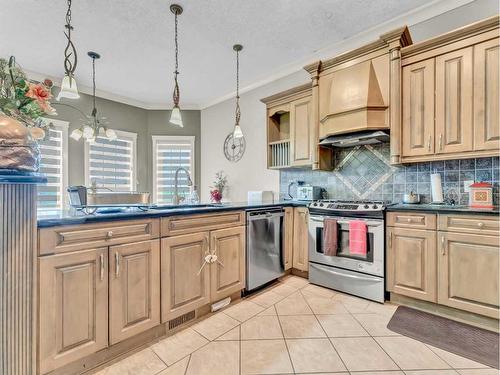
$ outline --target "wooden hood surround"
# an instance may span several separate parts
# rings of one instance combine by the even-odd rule
[[[396,164],[400,162],[401,107],[401,48],[413,44],[408,28],[405,26],[381,35],[378,40],[330,59],[313,63],[303,68],[309,72],[312,80],[313,130],[313,137],[318,141],[328,136],[368,130],[383,129],[390,130],[391,136],[391,163]],[[318,145],[313,160],[313,169],[320,169],[322,151],[323,147]]]

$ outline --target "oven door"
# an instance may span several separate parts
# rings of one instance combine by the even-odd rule
[[[384,277],[384,221],[380,219],[369,219],[338,217],[311,215],[309,222],[309,261],[317,263]],[[349,250],[349,222],[354,220],[361,220],[365,222],[367,226],[367,250],[366,255],[355,254],[351,254]],[[329,218],[337,220],[338,228],[338,248],[335,256],[324,255],[323,246],[323,226],[325,218]]]

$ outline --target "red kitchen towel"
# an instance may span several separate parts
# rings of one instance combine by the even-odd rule
[[[336,256],[338,244],[337,239],[338,230],[337,225],[337,221],[334,219],[324,218],[323,239],[323,251],[324,255],[331,256]]]
[[[350,254],[363,255],[367,255],[367,226],[365,222],[361,220],[353,220],[349,222],[349,238]]]

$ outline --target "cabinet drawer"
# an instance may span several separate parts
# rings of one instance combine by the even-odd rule
[[[427,229],[436,230],[436,214],[429,214],[410,212],[389,212],[387,215],[387,226],[402,227],[406,228]]]
[[[101,223],[63,226],[39,229],[38,233],[39,239],[39,255],[43,255],[68,252],[78,250],[105,246],[116,245],[131,242],[136,242],[159,238],[159,219],[145,219],[143,220],[130,220]]]
[[[438,226],[439,230],[444,231],[478,234],[482,234],[498,236],[500,227],[498,216],[474,215],[439,215],[438,222]]]
[[[190,215],[166,217],[161,219],[161,233],[162,237],[193,233],[198,232],[245,225],[245,215],[243,211],[232,211],[230,212],[226,212],[214,214]]]

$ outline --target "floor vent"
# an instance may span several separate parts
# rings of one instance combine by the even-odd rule
[[[169,321],[168,324],[168,329],[171,330],[185,323],[186,322],[191,320],[195,318],[195,312],[194,310],[190,312],[189,312]]]

